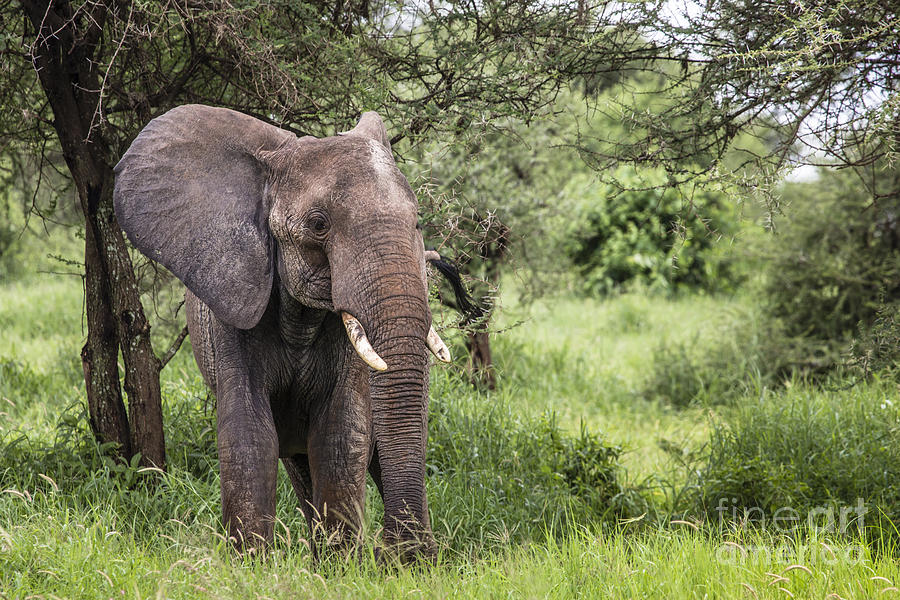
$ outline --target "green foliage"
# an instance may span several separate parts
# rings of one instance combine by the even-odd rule
[[[679,342],[663,344],[654,349],[651,372],[642,392],[646,396],[664,401],[673,406],[684,407],[697,403],[704,403],[704,399],[709,399],[713,402],[726,398],[734,392],[733,384],[743,382],[740,378],[736,381],[715,369],[716,365],[712,364],[712,354],[701,354],[697,356],[691,345]]]
[[[649,376],[642,393],[678,406],[727,402],[750,390],[775,386],[795,376],[820,378],[839,365],[849,366],[863,376],[895,370],[900,352],[896,302],[889,301],[900,291],[900,236],[896,221],[897,201],[887,198],[875,206],[855,176],[848,172],[823,171],[818,181],[786,185],[784,196],[788,206],[775,235],[744,227],[747,252],[739,269],[758,274],[751,281],[759,302],[752,309],[741,311],[720,326],[719,336],[705,340],[670,338],[657,343]]]
[[[765,256],[768,261],[765,291],[769,309],[774,316],[784,320],[788,335],[804,336],[821,340],[841,340],[853,333],[860,322],[871,324],[883,297],[894,298],[900,291],[900,203],[887,199],[876,206],[852,172],[822,170],[818,181],[802,184],[787,184],[783,198],[791,204],[786,221],[772,241],[770,251]]]
[[[900,517],[900,406],[895,401],[896,391],[894,382],[875,382],[850,389],[823,390],[807,385],[793,385],[783,393],[764,392],[756,402],[748,398],[726,421],[716,426],[711,436],[706,464],[698,471],[695,483],[697,491],[695,508],[718,520],[716,509],[722,498],[729,509],[737,506],[739,518],[745,509],[758,508],[771,517],[779,508],[788,507],[805,516],[816,508],[829,505],[856,506],[859,498],[869,510],[866,523],[874,526],[881,518],[897,523]]]
[[[7,283],[20,280],[39,277],[41,272],[71,273],[81,276],[83,267],[80,261],[84,254],[82,228],[65,224],[72,221],[71,215],[55,206],[48,206],[41,217],[36,214],[30,214],[22,201],[23,190],[10,188],[6,192],[6,205],[4,206],[3,191],[0,191],[0,282]]]
[[[689,341],[671,336],[656,344],[641,393],[646,396],[681,408],[695,404],[705,406],[730,403],[757,390],[779,385],[784,379],[794,373],[805,356],[790,338],[786,336],[779,322],[771,320],[756,306],[745,306],[716,315],[715,335],[702,337],[695,334]]]
[[[169,472],[163,476],[114,459],[110,448],[97,445],[88,429],[77,355],[80,305],[78,285],[64,280],[53,283],[23,282],[2,290],[0,298],[0,324],[6,333],[0,356],[20,355],[22,359],[0,359],[0,395],[5,401],[5,421],[0,422],[0,489],[25,490],[38,501],[35,505],[22,505],[12,496],[0,495],[0,519],[14,523],[31,515],[69,510],[91,512],[143,548],[154,548],[161,534],[181,538],[186,530],[221,534],[214,408],[186,346],[163,372],[162,379]],[[437,370],[433,375],[427,478],[433,525],[446,553],[472,556],[519,541],[544,539],[547,531],[565,532],[576,523],[613,524],[617,518],[638,515],[649,510],[642,493],[626,483],[619,462],[621,448],[585,428],[574,434],[563,428],[552,414],[531,415],[517,404],[517,381],[511,380],[494,395],[476,391],[452,372]],[[281,473],[278,487],[280,535],[308,539],[309,535],[287,478]],[[374,529],[379,522],[380,503],[373,486],[369,491],[368,524]],[[512,347],[509,360],[524,361],[521,348]],[[67,340],[54,341],[53,332]]]
[[[655,358],[647,352],[659,338],[693,341],[683,349],[715,347],[709,340],[730,335],[731,321],[757,325],[745,301],[707,295],[670,298],[633,293],[600,300],[570,296],[534,303],[535,319],[500,336],[496,345],[499,388],[491,394],[474,390],[450,368],[433,369],[427,483],[432,522],[440,547],[439,561],[429,568],[386,570],[374,560],[381,509],[373,485],[368,490],[365,547],[349,559],[331,554],[314,566],[307,544],[309,535],[284,472],[279,472],[276,539],[265,560],[237,557],[223,540],[215,449],[215,411],[186,347],[162,373],[169,464],[165,475],[112,459],[109,448],[96,445],[85,422],[78,350],[81,339],[79,283],[77,279],[19,280],[0,289],[0,497],[0,594],[14,598],[35,595],[84,598],[135,597],[434,597],[647,597],[740,596],[751,584],[762,598],[784,598],[767,575],[799,562],[822,576],[807,578],[796,569],[778,584],[800,597],[875,595],[888,584],[871,579],[873,573],[898,580],[900,572],[889,547],[882,557],[848,539],[784,537],[778,531],[704,527],[696,533],[686,525],[668,522],[668,511],[716,517],[716,495],[741,491],[741,502],[790,501],[798,510],[863,494],[871,536],[890,536],[890,524],[873,516],[880,506],[896,511],[898,425],[895,385],[884,380],[830,393],[798,383],[762,394],[755,388],[732,406],[677,410],[641,396],[640,385]],[[820,540],[836,553],[859,551],[860,561],[831,561]],[[735,543],[747,549],[748,557],[732,561]],[[713,439],[702,453],[710,429],[706,411],[713,413]],[[676,465],[659,460],[678,451]]]
[[[647,508],[638,491],[623,486],[618,460],[621,449],[584,429],[576,437],[564,431],[550,414],[532,418],[516,414],[506,398],[491,398],[472,392],[454,377],[438,374],[434,382],[438,395],[452,393],[453,401],[433,401],[427,464],[435,526],[447,550],[467,554],[512,541],[541,539],[548,530],[566,531],[573,523],[609,522]],[[26,436],[14,431],[0,438],[0,484],[4,489],[57,491],[57,500],[72,508],[103,504],[115,522],[129,521],[129,535],[146,544],[171,526],[170,519],[189,520],[218,529],[218,469],[216,463],[214,412],[205,399],[203,383],[197,375],[165,385],[168,459],[168,474],[160,478],[153,470],[139,469],[138,458],[126,464],[112,458],[112,447],[97,445],[87,427],[86,408],[78,401],[63,411],[48,435]],[[12,398],[39,398],[53,379],[10,361],[0,362],[0,392]],[[280,475],[278,517],[295,535],[309,536],[284,474]],[[379,507],[370,507],[370,522]]]
[[[16,259],[13,249],[13,245],[19,232],[11,217],[12,207],[10,206],[8,198],[0,198],[0,232],[0,281],[8,280],[18,271],[20,264]]]
[[[514,407],[509,394],[477,394],[464,382],[455,378],[447,381],[438,381],[434,391],[435,398],[452,397],[453,402],[433,401],[428,450],[429,489],[437,489],[437,497],[432,503],[436,526],[452,527],[453,535],[446,540],[454,548],[462,550],[483,545],[487,532],[501,532],[505,541],[519,541],[539,538],[547,529],[564,530],[574,523],[614,523],[616,519],[640,515],[649,509],[639,490],[625,486],[618,462],[622,449],[583,427],[579,435],[572,435],[561,428],[552,414],[544,413],[536,418],[524,416]]]
[[[574,209],[568,223],[565,247],[579,274],[579,287],[583,292],[594,295],[608,293],[627,284],[640,283],[667,290],[685,287],[710,290],[728,285],[729,269],[716,255],[715,244],[718,238],[735,230],[735,216],[727,210],[727,202],[722,194],[715,192],[667,187],[666,175],[660,171],[622,169],[616,173],[616,185],[593,183],[583,177],[577,177],[567,186],[566,194],[574,199]]]
[[[865,378],[875,372],[892,373],[895,377],[900,374],[900,309],[900,303],[896,302],[884,303],[877,311],[873,322],[870,327],[861,326],[858,336],[853,340],[849,352],[850,359],[847,363]]]
[[[572,114],[583,102],[574,91],[563,90],[551,110],[534,114],[528,124],[507,120],[492,128],[473,128],[458,132],[453,141],[439,139],[413,149],[412,160],[401,167],[418,189],[426,243],[457,259],[466,275],[470,277],[469,287],[485,308],[491,309],[501,275],[523,267],[529,274],[521,283],[522,293],[530,298],[539,296],[556,287],[568,269],[561,268],[559,247],[564,231],[558,225],[566,207],[560,202],[566,182],[575,172],[586,173],[589,169],[572,150],[558,147],[559,139],[573,139],[575,122]]]
[[[822,370],[840,362],[839,354],[861,327],[864,332],[872,326],[885,299],[896,298],[900,291],[900,205],[895,198],[885,198],[876,205],[857,177],[850,171],[821,170],[815,182],[787,184],[783,194],[790,207],[776,234],[759,252],[765,275],[762,291],[766,311],[782,324],[786,336],[795,340],[795,347],[807,353],[805,362],[809,369]]]
[[[58,387],[58,382],[61,378],[59,372],[53,372],[48,374],[36,372],[32,367],[10,358],[0,357],[0,393],[5,397],[20,396],[28,398],[37,398],[48,391]]]

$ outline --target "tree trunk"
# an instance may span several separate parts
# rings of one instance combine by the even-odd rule
[[[116,442],[119,446],[119,452],[128,457],[132,455],[130,429],[121,395],[117,362],[118,346],[118,336],[112,316],[111,302],[106,292],[105,283],[108,279],[101,261],[95,224],[87,219],[85,229],[85,273],[84,288],[87,325],[87,338],[81,353],[89,411],[91,429],[99,442]]]
[[[496,380],[490,345],[489,328],[490,317],[493,310],[493,305],[474,325],[472,329],[466,331],[466,344],[469,355],[469,374],[471,383],[476,386],[482,386],[489,390],[496,390]],[[506,225],[498,221],[492,221],[481,216],[480,223],[491,223],[491,227],[485,233],[493,232],[493,239],[488,239],[479,248],[479,256],[485,268],[485,279],[494,290],[499,289],[501,264],[507,255],[510,231]]]
[[[86,278],[85,301],[88,311],[88,341],[82,353],[93,432],[102,441],[119,442],[121,455],[130,459],[135,453],[141,453],[141,465],[165,468],[165,451],[159,378],[160,364],[153,351],[149,334],[150,327],[141,305],[133,268],[122,233],[115,218],[112,201],[113,177],[111,168],[100,179],[101,185],[82,187],[76,176],[79,195],[88,199],[81,202],[86,226],[86,269],[93,273]],[[129,408],[127,421],[122,402],[117,361],[120,349],[125,369],[124,382]],[[98,373],[96,357],[100,357],[104,368]],[[110,426],[114,414],[116,426]]]
[[[87,308],[88,337],[82,355],[92,430],[100,441],[118,443],[121,454],[128,459],[140,451],[142,465],[164,468],[165,456],[159,378],[160,364],[152,350],[148,323],[141,304],[133,268],[122,233],[115,218],[112,199],[114,179],[112,167],[115,152],[94,125],[102,85],[94,56],[100,43],[105,7],[100,3],[96,16],[74,10],[69,1],[22,1],[25,15],[33,25],[35,38],[32,57],[41,85],[53,111],[53,125],[59,139],[62,152],[76,187],[85,221],[86,238],[85,259],[85,304]],[[125,388],[129,399],[130,424],[126,421],[119,383],[117,359],[120,348],[125,368]]]
[[[165,468],[165,447],[163,430],[159,376],[161,365],[152,349],[149,323],[144,313],[138,291],[136,278],[124,238],[114,214],[112,196],[114,180],[112,169],[108,170],[101,193],[97,221],[105,254],[104,258],[107,268],[108,293],[111,298],[117,332],[125,369],[124,386],[128,399],[132,451],[141,453],[141,465]]]
[[[484,328],[473,331],[466,331],[466,345],[469,355],[469,377],[473,384],[491,390],[496,389],[496,381],[491,352],[489,335],[485,324]]]

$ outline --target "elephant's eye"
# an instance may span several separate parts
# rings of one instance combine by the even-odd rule
[[[330,229],[330,222],[327,215],[323,212],[318,210],[314,210],[308,215],[306,222],[307,228],[315,238],[323,239]]]

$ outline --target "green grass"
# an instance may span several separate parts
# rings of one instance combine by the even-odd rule
[[[719,498],[727,498],[730,504],[758,507],[770,516],[780,507],[789,507],[803,514],[828,506],[851,507],[862,501],[866,510],[863,522],[875,537],[898,537],[890,522],[900,523],[900,409],[897,403],[897,381],[878,379],[849,388],[837,377],[831,385],[818,389],[803,385],[792,385],[777,393],[768,391],[738,407],[728,421],[717,426],[711,436],[708,458],[704,467],[696,473],[697,513],[713,514]]]
[[[496,341],[499,371],[517,391],[517,402],[524,410],[535,413],[552,410],[566,429],[577,431],[582,421],[593,429],[605,432],[626,450],[622,462],[634,481],[653,476],[677,477],[678,464],[672,460],[671,448],[680,448],[686,453],[696,450],[708,437],[710,422],[705,408],[697,406],[679,410],[641,391],[652,372],[650,358],[659,345],[689,338],[702,347],[715,337],[717,332],[743,306],[736,300],[697,296],[668,300],[632,292],[601,301],[585,298],[562,297],[544,300],[527,307],[518,306],[514,297],[505,304],[499,327],[508,329]]]
[[[773,390],[747,384],[749,393],[724,403],[697,402],[678,407],[647,390],[655,374],[681,368],[656,350],[666,344],[687,343],[692,352],[718,348],[729,325],[749,313],[742,300],[689,295],[675,300],[632,293],[601,302],[567,297],[551,299],[526,309],[509,296],[494,346],[501,385],[493,394],[473,389],[456,368],[433,370],[428,490],[434,528],[441,550],[437,566],[393,569],[377,565],[371,554],[377,542],[380,504],[370,489],[366,552],[350,561],[333,555],[314,567],[306,541],[309,536],[284,475],[280,473],[277,542],[265,559],[241,560],[226,546],[221,528],[213,410],[187,346],[162,374],[169,468],[164,476],[115,462],[92,440],[85,425],[79,352],[83,339],[79,280],[45,276],[0,285],[0,598],[240,598],[253,597],[596,598],[758,598],[889,597],[900,574],[892,545],[870,543],[891,535],[890,522],[871,520],[864,542],[846,532],[774,529],[734,520],[718,523],[716,511],[697,508],[734,491],[720,482],[749,486],[736,476],[754,465],[766,474],[759,489],[775,500],[767,504],[750,494],[741,503],[755,502],[770,511],[784,504],[806,510],[831,492],[840,504],[857,492],[873,503],[892,502],[898,420],[896,384],[884,380],[849,388],[815,388],[799,382]]]
[[[662,530],[645,535],[604,535],[581,529],[564,538],[549,537],[537,543],[513,546],[476,561],[446,562],[432,568],[384,570],[369,557],[347,562],[334,559],[312,571],[306,550],[295,542],[289,549],[284,539],[264,560],[237,561],[212,534],[195,533],[176,525],[166,530],[155,544],[138,543],[126,534],[111,533],[101,512],[90,522],[24,523],[13,541],[0,531],[4,544],[15,545],[16,552],[4,551],[5,558],[25,575],[11,582],[16,594],[42,593],[74,598],[143,597],[203,598],[296,597],[352,598],[361,597],[392,598],[625,598],[644,597],[667,598],[787,598],[786,591],[799,598],[823,598],[832,593],[844,598],[872,597],[891,589],[900,576],[896,560],[871,557],[863,547],[841,547],[821,542],[776,541],[762,537],[724,541],[689,532]],[[73,548],[72,537],[79,539],[77,552]]]

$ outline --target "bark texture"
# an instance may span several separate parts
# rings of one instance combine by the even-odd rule
[[[490,390],[496,389],[496,380],[493,365],[489,334],[486,322],[477,331],[466,331],[466,345],[469,355],[469,375],[471,380],[476,386],[480,385]]]
[[[85,298],[88,332],[82,355],[92,430],[101,442],[117,442],[121,455],[129,458],[140,451],[142,465],[164,468],[165,463],[164,437],[162,427],[158,361],[150,345],[149,325],[143,311],[131,260],[113,211],[112,195],[114,180],[112,166],[117,150],[104,139],[98,123],[101,82],[92,64],[99,43],[106,10],[101,4],[93,15],[84,10],[78,13],[69,2],[26,1],[21,4],[35,34],[31,57],[54,116],[53,126],[59,139],[62,153],[74,181],[85,222]],[[129,399],[130,425],[126,418],[119,381],[117,359],[120,348],[125,366],[125,388]]]

